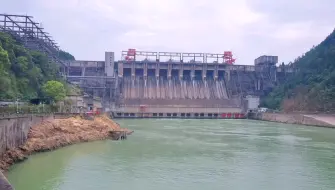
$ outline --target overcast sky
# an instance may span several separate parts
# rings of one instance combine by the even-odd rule
[[[253,60],[257,57],[264,54],[279,56],[280,61],[289,62],[323,40],[335,28],[335,0],[209,0],[0,0],[0,12],[11,14],[25,14],[32,15],[35,21],[41,23],[47,32],[49,32],[62,48],[81,60],[104,60],[104,51],[114,51],[119,59],[121,51],[130,48],[146,51],[168,51],[222,53],[226,50],[232,50],[237,60],[237,64],[253,64]]]

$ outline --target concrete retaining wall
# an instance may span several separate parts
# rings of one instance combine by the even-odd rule
[[[0,159],[5,151],[12,148],[16,148],[24,144],[27,138],[28,134],[29,131],[32,126],[37,124],[45,120],[53,119],[55,117],[52,115],[41,115],[37,116],[29,115],[13,115],[4,117],[0,118]],[[14,189],[9,183],[4,175],[3,175],[0,170],[0,189],[6,190],[10,190]]]
[[[3,190],[14,190],[14,189],[10,183],[8,181],[1,171],[0,172],[0,189]]]
[[[69,113],[56,113],[58,114],[36,115],[15,115],[5,116],[0,118],[0,158],[1,160],[1,155],[7,150],[9,149],[18,147],[24,144],[27,138],[28,133],[31,127],[45,120],[54,119],[63,119],[74,116],[79,114]]]
[[[292,124],[298,124],[314,126],[329,127],[334,127],[335,129],[335,126],[329,123],[304,115],[300,114],[293,114],[273,113],[249,113],[248,116],[249,119],[253,119],[260,120],[276,122]]]
[[[31,127],[45,120],[49,119],[53,119],[53,115],[43,115],[41,116],[20,116],[9,118],[1,118],[0,121],[0,158],[2,157],[1,156],[5,151],[9,149],[18,147],[24,144],[27,138],[28,133]]]

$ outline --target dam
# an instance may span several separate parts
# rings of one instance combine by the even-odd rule
[[[235,64],[236,60],[231,51],[223,51],[223,53],[205,53],[171,52],[141,51],[130,49],[121,52],[120,60],[116,60],[114,52],[105,52],[104,60],[96,61],[84,60],[66,61],[59,58],[59,47],[37,23],[33,21],[31,16],[0,14],[0,31],[10,34],[14,39],[28,49],[40,51],[47,55],[49,61],[58,64],[60,69],[58,74],[70,83],[78,85],[89,97],[99,97],[104,111],[109,112],[115,117],[130,118],[156,117],[181,118],[244,118],[246,112],[251,109],[250,97],[261,97],[267,94],[290,75],[294,73],[294,69],[289,65],[276,66],[278,60],[278,56],[264,55],[254,59],[254,64],[239,65]]]
[[[235,59],[231,51],[226,51],[222,54],[204,53],[153,52],[147,51],[138,51],[134,49],[129,49],[121,52],[121,60],[115,61],[115,52],[105,52],[105,61],[74,61],[69,63],[68,67],[64,69],[67,73],[67,80],[72,83],[78,84],[84,91],[92,95],[101,97],[104,109],[117,118],[244,118],[248,108],[247,96],[262,96],[270,92],[272,88],[283,80],[289,75],[293,73],[293,69],[285,66],[276,67],[278,56],[261,56],[254,60],[254,65],[235,65]]]
[[[8,173],[9,182],[18,190],[55,189],[108,189],[112,187],[118,189],[188,189],[198,190],[207,188],[214,189],[294,189],[314,190],[323,189],[334,189],[335,185],[334,175],[335,173],[333,152],[335,147],[334,130],[249,120],[217,119],[190,120],[174,119],[119,119],[117,126],[127,126],[137,131],[131,141],[115,143],[109,140],[86,143],[65,147],[54,151],[31,155],[30,159],[14,165]],[[254,65],[236,65],[231,53],[215,54],[207,54],[152,52],[142,52],[134,50],[123,51],[121,61],[114,61],[114,52],[105,52],[105,61],[62,61],[57,58],[58,47],[53,42],[29,16],[6,15],[0,22],[0,31],[8,32],[27,48],[43,51],[48,55],[49,61],[56,62],[61,66],[60,72],[69,82],[79,85],[87,95],[101,97],[104,110],[119,118],[165,117],[170,118],[243,118],[246,111],[251,108],[249,96],[262,97],[295,71],[289,66],[276,66],[277,56],[261,56],[255,59]],[[25,142],[28,134],[34,138],[28,138],[27,144],[34,143],[39,150],[51,141],[61,145],[71,139],[83,141],[86,136],[106,134],[106,129],[111,122],[100,125],[88,120],[84,122],[73,121],[74,126],[66,122],[59,122],[63,127],[52,124],[39,126],[39,130],[29,130],[32,124],[40,121],[39,117],[20,117],[16,119],[3,118],[1,145],[3,151],[16,147]],[[9,150],[7,155],[15,156],[19,152],[27,152],[26,148],[18,147],[16,152]],[[286,117],[273,115],[268,115],[268,120],[281,121]],[[292,116],[287,121],[298,120],[306,122],[305,116],[301,117]],[[3,181],[7,184],[0,172],[0,190]],[[26,18],[14,21],[13,17]],[[43,138],[43,142],[35,139],[35,137]],[[54,133],[67,134],[62,137]],[[5,157],[1,163],[9,161]],[[168,60],[162,59],[167,54]],[[149,59],[151,53],[154,57]]]

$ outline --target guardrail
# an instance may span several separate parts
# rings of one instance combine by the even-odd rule
[[[61,113],[83,113],[87,110],[83,109],[82,110],[78,109],[75,109],[68,106],[62,106],[44,105],[12,105],[8,106],[4,106],[0,107],[0,116],[3,115],[7,115],[18,114],[22,115],[23,114],[42,114]]]
[[[19,113],[3,114],[4,113],[0,114],[0,120],[5,119],[25,118],[28,118],[33,116],[38,117],[53,116],[53,118],[58,119],[63,119],[75,116],[82,115],[89,115],[91,114],[83,113],[40,113],[36,114],[30,113]],[[96,113],[95,115],[97,115]]]

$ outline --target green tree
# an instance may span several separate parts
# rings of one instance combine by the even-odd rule
[[[6,69],[7,71],[10,67],[10,63],[7,51],[5,51],[0,45],[0,76],[4,75],[6,73]]]
[[[17,56],[17,63],[15,65],[15,69],[17,69],[17,73],[21,76],[25,75],[28,70],[29,62],[27,57],[23,56],[19,56],[18,58]]]
[[[64,99],[66,95],[66,91],[64,86],[61,82],[55,81],[51,80],[53,81],[49,81],[43,85],[42,90],[45,95],[50,98],[56,102],[63,100],[65,100]]]
[[[8,34],[0,32],[0,100],[13,100],[17,98],[24,100],[28,100],[32,98],[37,98],[43,96],[42,85],[49,81],[61,81],[65,87],[68,86],[66,82],[62,80],[58,74],[59,70],[58,65],[50,61],[44,53],[27,49],[18,42],[16,41]],[[59,57],[62,59],[66,59],[71,60],[75,58],[72,55],[66,52],[62,51]]]
[[[69,53],[62,50],[60,50],[59,53],[59,58],[63,60],[75,60],[75,57]]]
[[[263,106],[275,109],[281,108],[286,111],[319,111],[323,112],[328,111],[335,111],[335,29],[327,38],[318,45],[313,47],[310,51],[307,52],[303,55],[298,57],[294,62],[289,64],[288,66],[297,70],[295,74],[290,77],[282,84],[276,87],[262,102]]]

